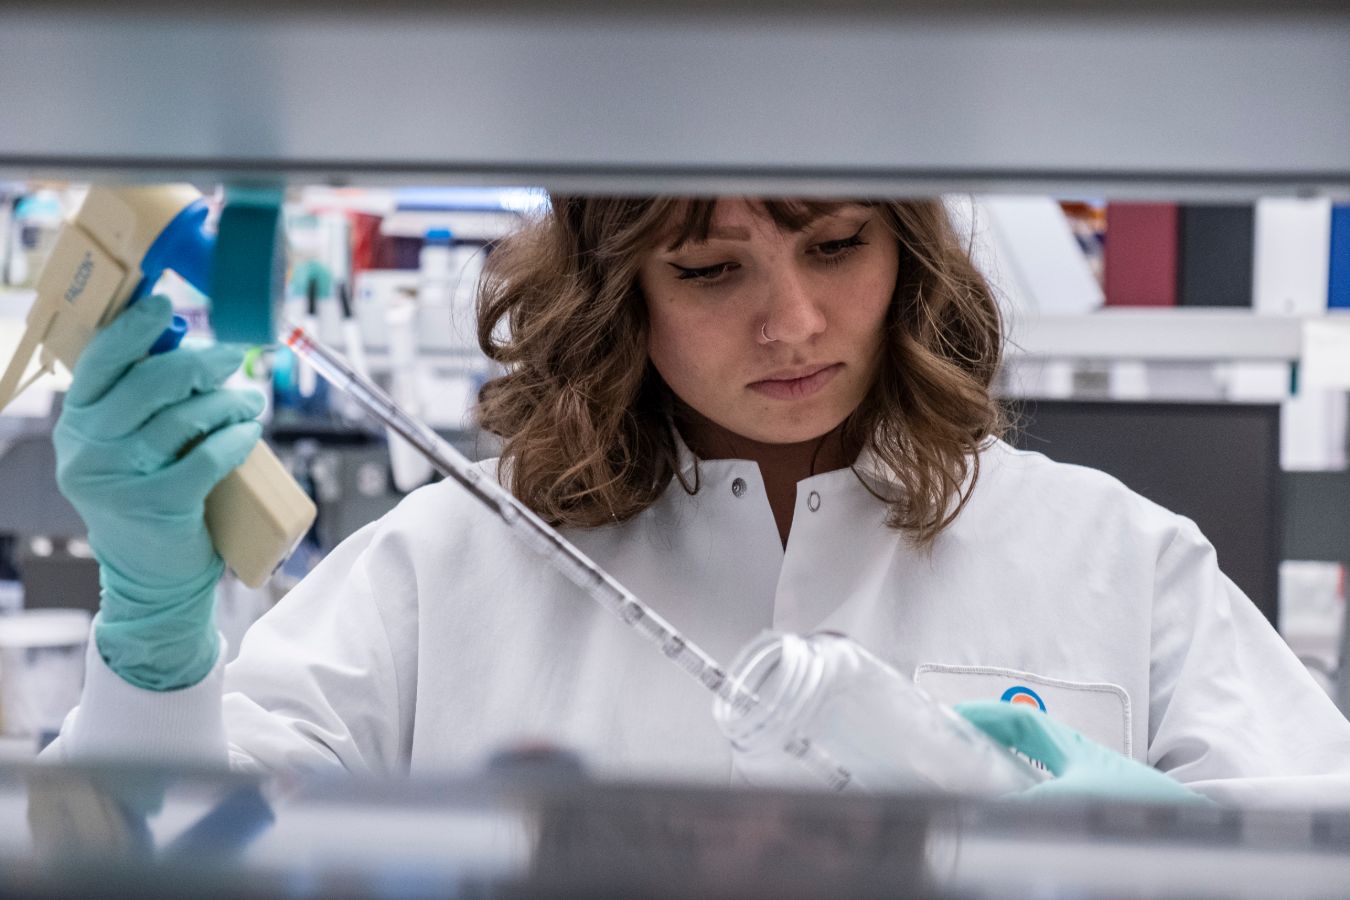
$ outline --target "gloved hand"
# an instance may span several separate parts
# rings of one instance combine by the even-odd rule
[[[93,554],[100,564],[101,606],[93,628],[97,647],[110,668],[132,684],[152,690],[170,690],[196,684],[213,668],[219,649],[213,615],[214,589],[225,565],[212,544],[204,522],[204,500],[216,483],[244,461],[260,437],[261,427],[254,420],[265,404],[258,392],[220,389],[221,383],[241,364],[242,351],[225,346],[179,348],[155,357],[146,355],[172,318],[171,304],[164,297],[148,297],[132,305],[92,339],[76,364],[73,381],[54,431],[58,485],[85,521]]]
[[[1043,764],[1055,778],[1028,789],[1020,796],[1045,798],[1094,796],[1150,802],[1211,803],[1163,773],[1094,742],[1038,710],[1025,706],[990,700],[957,704],[955,710],[999,743]]]

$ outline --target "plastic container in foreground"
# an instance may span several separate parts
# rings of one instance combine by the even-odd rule
[[[845,636],[826,632],[806,636],[765,632],[744,647],[732,664],[729,675],[758,696],[758,704],[738,708],[720,698],[714,703],[714,718],[735,749],[737,768],[752,784],[820,784],[815,768],[803,764],[800,757],[822,753],[849,774],[847,788],[874,791],[944,791],[992,797],[1020,791],[1044,780],[1044,774],[932,698],[891,667]]]

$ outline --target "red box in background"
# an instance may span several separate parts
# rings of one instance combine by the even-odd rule
[[[1107,220],[1105,240],[1105,301],[1107,306],[1173,306],[1177,305],[1178,206],[1174,203],[1110,203],[1107,207]]]

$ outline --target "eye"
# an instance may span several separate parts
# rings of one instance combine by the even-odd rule
[[[670,262],[670,264],[677,272],[677,279],[696,281],[704,283],[711,283],[720,280],[722,276],[738,268],[738,264],[730,262],[724,262],[709,266],[693,268],[683,267]]]
[[[860,238],[866,226],[865,224],[852,235],[845,238],[820,243],[811,249],[826,261],[832,263],[837,262],[850,255],[853,250],[868,243]]]

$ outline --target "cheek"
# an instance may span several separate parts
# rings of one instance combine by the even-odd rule
[[[848,306],[847,316],[852,327],[858,330],[875,336],[876,341],[880,341],[885,319],[896,288],[898,272],[898,260],[892,257],[885,259],[882,265],[865,273],[849,294],[863,301]]]
[[[687,311],[681,312],[673,302],[659,300],[649,304],[649,357],[657,370],[672,388],[678,388],[681,382],[696,378],[705,367],[705,343],[697,339],[700,334],[700,326]]]
[[[666,318],[654,314],[650,316],[648,354],[653,365],[666,381],[670,382],[675,371],[682,366],[684,350],[678,337],[679,330]]]
[[[736,381],[736,367],[741,358],[734,348],[733,330],[726,322],[714,321],[692,310],[680,308],[679,304],[658,302],[649,304],[649,359],[669,387],[688,403],[695,404],[701,400],[705,401],[720,393],[719,388]]]

